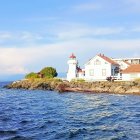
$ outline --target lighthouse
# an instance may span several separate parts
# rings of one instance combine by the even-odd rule
[[[77,70],[78,60],[77,62],[76,57],[72,52],[72,54],[69,58],[68,63],[67,61],[68,65],[68,69],[67,76],[67,80],[70,81],[73,79],[75,79],[77,76]]]

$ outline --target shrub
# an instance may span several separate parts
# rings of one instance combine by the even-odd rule
[[[39,72],[44,75],[44,78],[50,78],[57,77],[57,72],[55,68],[51,67],[46,67],[44,68]]]
[[[82,82],[82,83],[86,81],[83,79],[77,79],[77,82]]]
[[[27,79],[31,79],[38,78],[38,77],[37,73],[32,72],[28,74],[24,77]]]
[[[71,82],[78,82],[82,83],[86,81],[85,80],[81,78],[79,79],[72,79]]]

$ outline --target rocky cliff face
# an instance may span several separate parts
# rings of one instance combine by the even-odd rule
[[[12,83],[6,86],[6,88],[11,88],[20,89],[20,88],[32,90],[36,89],[47,90],[55,90],[59,92],[80,92],[97,93],[111,93],[128,94],[136,94],[140,95],[140,82],[133,81],[129,82],[93,82],[68,82],[66,81],[64,82],[58,79],[57,80],[55,79],[46,80],[42,79],[36,79],[32,80],[23,80],[15,82]]]

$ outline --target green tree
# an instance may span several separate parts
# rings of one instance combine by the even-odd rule
[[[50,78],[57,77],[58,74],[57,73],[56,69],[52,67],[46,67],[44,68],[39,72],[45,76],[43,77]]]
[[[38,77],[37,73],[32,72],[28,74],[24,77],[27,79],[38,78]]]

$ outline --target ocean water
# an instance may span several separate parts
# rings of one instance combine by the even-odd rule
[[[140,96],[134,95],[125,95],[103,94],[105,93],[99,94],[71,93],[66,93],[60,94],[56,92],[52,91],[30,90],[15,90],[1,88],[6,84],[1,82],[0,85],[0,140],[140,140]]]

